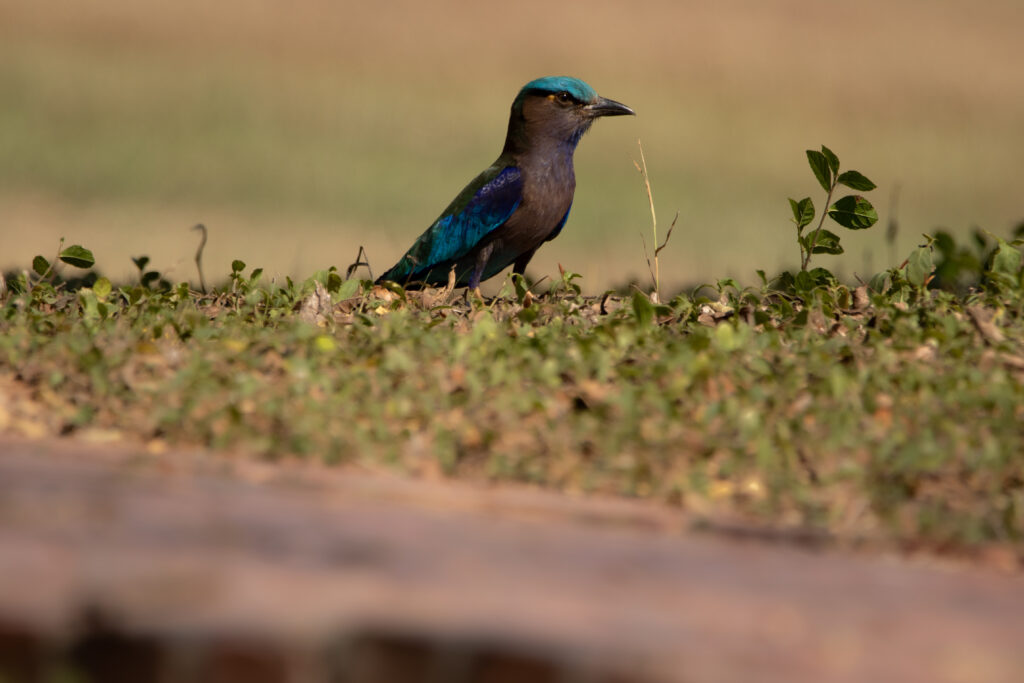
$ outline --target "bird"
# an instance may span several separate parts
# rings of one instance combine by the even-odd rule
[[[408,289],[449,284],[453,272],[456,286],[465,286],[478,294],[479,284],[513,265],[513,272],[522,275],[539,247],[558,236],[568,219],[576,185],[573,156],[579,141],[598,117],[636,114],[629,106],[600,96],[585,81],[567,76],[547,76],[530,81],[521,88],[512,104],[504,146],[496,161],[470,182],[396,263],[376,280],[378,284],[389,281],[401,284]]]

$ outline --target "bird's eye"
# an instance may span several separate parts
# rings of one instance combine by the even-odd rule
[[[564,103],[562,104],[567,104],[573,101],[572,95],[566,91],[560,91],[556,96],[559,102]]]

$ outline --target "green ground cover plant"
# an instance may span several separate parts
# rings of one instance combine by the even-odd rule
[[[95,271],[88,248],[61,245],[53,259],[39,257],[26,272],[7,274],[0,296],[0,432],[124,440],[154,448],[197,446],[273,459],[302,458],[482,482],[515,481],[559,489],[654,499],[689,510],[699,519],[736,518],[768,526],[809,530],[837,541],[962,550],[999,543],[1024,558],[1024,278],[1021,231],[1007,240],[979,232],[971,245],[960,245],[944,232],[925,237],[905,261],[863,282],[844,283],[822,267],[808,268],[811,255],[836,253],[839,237],[812,223],[807,200],[792,203],[802,266],[744,288],[727,279],[670,297],[653,297],[637,288],[586,297],[575,272],[538,284],[510,276],[498,297],[481,301],[444,288],[413,292],[361,278],[366,267],[324,270],[303,281],[268,281],[260,270],[236,260],[227,279],[205,294],[148,269],[149,259],[138,257],[136,280],[115,284]],[[869,179],[840,170],[825,147],[808,158],[830,201],[838,182],[867,192]],[[866,199],[848,200],[860,217],[874,213]],[[835,218],[845,205],[841,197],[823,214]],[[849,228],[868,228],[847,215],[836,222]]]

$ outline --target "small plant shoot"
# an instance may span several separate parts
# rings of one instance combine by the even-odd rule
[[[824,223],[826,216],[839,225],[852,230],[866,229],[878,222],[878,215],[871,203],[861,195],[846,195],[831,203],[838,187],[843,186],[861,192],[874,190],[876,185],[859,171],[851,170],[840,173],[840,162],[835,153],[823,145],[820,150],[806,150],[809,165],[816,179],[826,193],[824,204],[828,209],[822,213],[815,228],[806,234],[805,230],[814,220],[816,214],[812,199],[808,196],[800,200],[789,199],[793,216],[791,220],[796,225],[801,271],[807,271],[813,254],[827,254],[838,255],[844,252],[839,235],[824,228]]]

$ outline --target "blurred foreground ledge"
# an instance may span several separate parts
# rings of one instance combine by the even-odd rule
[[[0,441],[0,681],[359,683],[399,681],[605,683],[691,681],[1024,681],[1024,580],[968,567],[930,567],[888,559],[694,535],[682,514],[659,506],[633,502],[580,500],[552,493],[410,480],[310,466],[277,466],[196,453],[149,455],[142,448],[85,446],[69,442]]]

